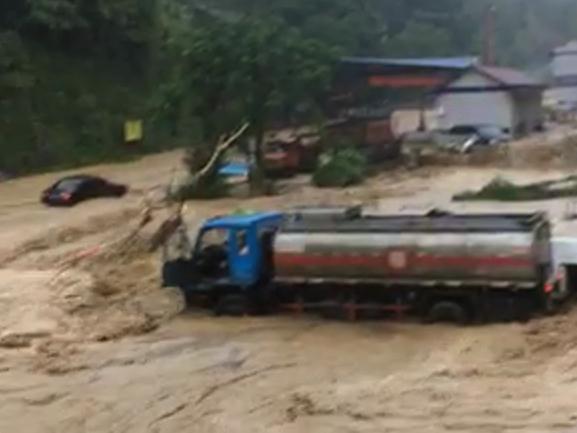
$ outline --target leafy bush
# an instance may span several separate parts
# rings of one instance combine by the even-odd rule
[[[313,183],[320,188],[337,187],[341,188],[357,184],[362,183],[367,173],[367,162],[365,157],[358,150],[349,148],[343,149],[336,149],[326,154],[321,156],[319,165],[313,176]]]
[[[483,200],[506,201],[533,201],[554,199],[577,196],[577,179],[571,176],[564,179],[553,181],[543,182],[520,186],[500,177],[494,179],[479,191],[468,191],[455,196],[453,200],[460,201],[478,201]]]
[[[513,201],[518,200],[521,193],[522,195],[522,189],[511,182],[501,177],[497,177],[479,191],[468,191],[455,196],[455,200],[465,201],[470,200],[490,200]]]

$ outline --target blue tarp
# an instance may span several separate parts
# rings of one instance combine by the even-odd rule
[[[248,164],[240,162],[232,162],[221,165],[219,172],[220,175],[226,177],[239,177],[248,176],[249,172],[249,168]]]

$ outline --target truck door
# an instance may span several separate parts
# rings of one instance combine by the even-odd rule
[[[230,245],[232,235],[230,230],[222,228],[209,228],[211,229],[202,230],[196,244],[194,259],[197,269],[202,278],[211,280],[229,278],[230,262]]]
[[[236,229],[232,237],[231,254],[231,277],[234,282],[241,286],[249,286],[258,282],[260,269],[259,263],[260,259],[260,247],[256,241],[256,237],[254,230],[244,229]]]

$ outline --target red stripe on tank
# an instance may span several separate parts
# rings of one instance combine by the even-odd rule
[[[339,255],[320,255],[298,254],[286,254],[284,253],[275,255],[275,262],[277,266],[285,267],[304,266],[317,266],[336,267],[343,266],[366,267],[370,268],[375,267],[381,267],[392,268],[389,255],[367,256]],[[494,256],[476,257],[428,256],[413,256],[409,254],[407,257],[407,262],[406,267],[436,268],[441,267],[473,267],[477,266],[498,267],[526,267],[531,266],[535,263],[530,258],[524,257],[500,257]]]
[[[425,256],[413,258],[412,263],[417,266],[430,267],[443,267],[441,266],[456,267],[483,266],[498,267],[526,267],[534,265],[534,261],[525,257],[500,257],[496,256],[474,257],[468,257],[464,256],[458,257],[447,257]]]
[[[386,256],[353,256],[319,255],[284,254],[279,254],[275,256],[275,263],[279,266],[285,266],[289,267],[294,266],[325,266],[332,267],[345,266],[368,267],[375,267],[388,266],[388,261]]]

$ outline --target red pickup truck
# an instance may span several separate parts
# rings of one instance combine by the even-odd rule
[[[293,175],[300,172],[312,171],[316,166],[317,160],[321,150],[320,140],[320,132],[309,128],[300,128],[302,129],[276,131],[268,134],[265,146],[264,159],[265,168],[268,173],[272,175]]]
[[[389,116],[375,117],[370,117],[352,116],[346,118],[333,121],[327,125],[327,135],[329,140],[343,140],[344,137],[349,141],[359,146],[360,150],[364,152],[368,158],[370,162],[379,162],[396,158],[400,155],[401,147],[401,140],[395,134],[391,118]]]
[[[328,121],[324,128],[324,138],[321,140],[321,133],[318,129],[310,128],[289,129],[270,132],[266,138],[264,157],[265,169],[270,175],[291,175],[301,172],[312,171],[316,167],[318,158],[322,151],[323,143],[329,146],[333,143],[347,142],[358,147],[367,157],[370,163],[394,159],[400,155],[401,147],[401,140],[395,135],[392,121],[390,116],[371,116],[351,115],[344,118]]]

